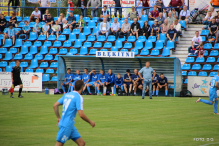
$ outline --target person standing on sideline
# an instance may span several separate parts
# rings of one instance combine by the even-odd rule
[[[41,7],[43,8],[40,9],[41,13],[41,18],[43,18],[43,15],[46,11],[47,7],[50,7],[50,0],[38,0],[38,2],[40,6]]]
[[[17,17],[18,15],[20,4],[20,0],[9,0],[8,2],[8,6],[9,8],[11,2],[13,7],[13,11]],[[5,0],[5,2],[6,2],[6,1]]]
[[[77,4],[75,8],[80,7],[81,7],[81,14],[83,17],[87,17],[86,16],[87,7],[86,9],[87,4],[87,0],[78,0]]]
[[[114,3],[116,8],[114,10],[114,16],[117,17],[117,11],[119,11],[119,19],[122,19],[122,7],[121,9],[122,5],[122,0],[113,0],[113,2],[112,2],[110,7],[112,7],[112,6]]]
[[[151,100],[152,98],[152,81],[154,78],[156,74],[154,71],[154,69],[150,67],[150,62],[147,61],[145,65],[147,65],[141,69],[138,73],[138,74],[141,80],[142,79],[143,81],[143,86],[142,95],[142,99],[144,99],[145,95],[146,86],[148,85],[149,89],[149,96]],[[143,73],[143,78],[141,75],[141,73]],[[153,74],[152,79],[151,76],[152,72]]]
[[[87,10],[89,6],[91,3],[91,8],[92,6],[91,11],[91,17],[93,18],[94,17],[98,17],[98,11],[99,9],[97,8],[101,6],[101,4],[100,0],[89,0],[87,4]]]

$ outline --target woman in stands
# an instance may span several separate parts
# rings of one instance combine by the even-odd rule
[[[202,42],[199,49],[198,56],[199,58],[204,57],[205,51],[203,47],[204,45]]]
[[[148,21],[145,21],[144,24],[142,31],[143,31],[143,36],[147,37],[146,38],[147,40],[150,35],[150,33],[151,29],[149,23],[148,25]]]
[[[63,13],[61,13],[58,19],[58,24],[59,24],[61,28],[61,33],[63,30],[63,25],[67,20],[65,18]]]

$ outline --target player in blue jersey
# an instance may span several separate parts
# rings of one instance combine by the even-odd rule
[[[71,82],[73,77],[73,74],[71,74],[71,69],[69,68],[68,67],[67,72],[65,75],[64,81],[65,82],[61,83],[61,87],[64,93],[66,93],[65,88],[67,85],[68,87]],[[68,89],[68,88],[67,87],[67,89]]]
[[[98,76],[98,74],[97,74],[95,69],[93,69],[89,74],[91,78],[91,81],[87,83],[87,87],[94,86],[95,86],[95,91],[94,95],[96,95],[97,91],[98,82],[97,84]]]
[[[157,84],[159,77],[159,76],[156,72],[156,70],[154,70],[155,75],[152,81],[152,85],[153,89],[152,95],[154,96],[156,88],[157,88]],[[153,73],[152,76],[153,78]]]
[[[76,74],[74,75],[72,79],[74,81],[70,83],[69,90],[71,90],[71,92],[72,92],[75,86],[75,82],[78,80],[82,80],[82,75],[81,75],[79,70],[76,70]]]
[[[218,115],[219,115],[219,113],[217,113],[218,106],[218,102],[217,91],[219,88],[219,82],[218,84],[219,80],[219,71],[217,71],[217,75],[212,78],[209,85],[210,85],[209,94],[209,100],[206,100],[199,98],[198,99],[196,102],[196,103],[198,102],[202,102],[206,104],[213,105],[214,103],[214,113]]]
[[[83,81],[79,80],[75,82],[75,90],[72,92],[66,94],[56,102],[53,106],[55,114],[57,118],[57,125],[59,128],[59,129],[56,140],[56,145],[54,146],[63,146],[67,140],[71,139],[79,146],[84,146],[85,144],[84,140],[82,139],[75,126],[74,127],[77,111],[78,113],[78,114],[83,120],[87,122],[93,127],[95,127],[95,122],[92,121],[84,114],[83,109],[83,97],[80,95],[83,89],[84,85]],[[63,105],[62,114],[61,118],[60,119],[59,108],[60,105]]]
[[[90,89],[90,87],[86,85],[88,84],[90,80],[90,76],[88,72],[88,70],[86,67],[84,70],[84,74],[82,76],[82,82],[83,80],[85,85],[82,93],[83,95],[84,93],[84,92],[86,89],[86,87],[88,91],[91,96]]]
[[[130,70],[128,69],[127,68],[126,73],[124,76],[124,84],[123,84],[126,95],[129,96],[131,92],[132,88],[132,80],[131,76],[133,75],[130,74]]]
[[[165,77],[163,73],[161,73],[159,78],[158,79],[156,92],[156,96],[158,96],[159,90],[159,89],[164,88],[165,88],[165,96],[169,95],[168,94],[168,81],[166,77]]]
[[[106,86],[107,88],[111,87],[112,94],[110,95],[113,96],[114,94],[114,86],[115,74],[113,74],[111,69],[109,69],[108,72],[108,74],[106,74]]]
[[[134,69],[134,74],[131,76],[133,85],[134,96],[136,96],[136,92],[138,87],[140,78],[138,74],[138,70],[136,69]]]
[[[123,76],[122,78],[120,73],[118,73],[117,76],[114,81],[114,94],[116,94],[116,89],[120,87],[122,91],[124,90],[123,87]]]
[[[106,95],[106,89],[105,85],[106,81],[106,76],[101,68],[100,73],[98,76],[98,83],[99,83],[97,87],[98,93],[99,96],[100,94],[100,92],[99,92],[101,85],[103,88],[103,95]]]

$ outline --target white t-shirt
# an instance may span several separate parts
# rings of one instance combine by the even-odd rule
[[[103,23],[102,28],[103,31],[107,30],[106,29],[106,23]]]
[[[198,37],[194,36],[192,40],[194,46],[195,45],[200,45],[202,41],[202,40],[201,36]]]
[[[32,13],[34,16],[34,18],[38,18],[35,16],[40,15],[39,19],[40,17],[41,19],[41,13],[38,9],[37,13],[36,11],[33,11]]]
[[[43,30],[46,31],[47,31],[48,27],[49,28],[51,27],[48,25],[43,25]]]
[[[206,20],[206,17],[208,21],[209,20],[213,18],[214,18],[214,16],[210,16],[209,18],[208,13],[205,17]]]
[[[41,3],[42,7],[47,7],[48,6],[49,0],[39,0]]]

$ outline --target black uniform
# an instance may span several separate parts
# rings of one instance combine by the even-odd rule
[[[12,74],[13,72],[13,81],[14,79],[13,85],[16,86],[22,84],[21,78],[20,77],[21,67],[19,66],[20,67],[15,66],[15,68],[14,66],[11,72]]]

